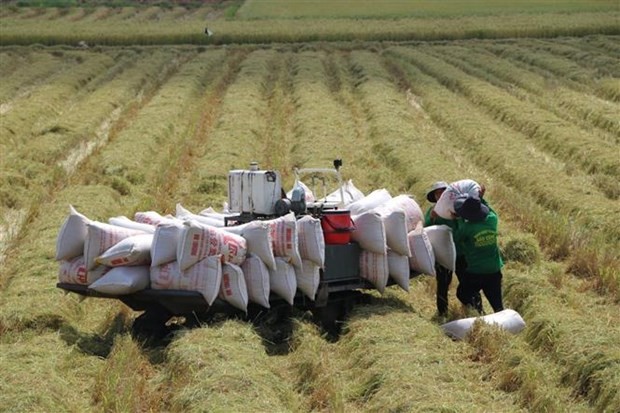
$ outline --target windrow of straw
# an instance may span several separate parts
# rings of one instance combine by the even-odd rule
[[[494,195],[503,193],[507,210],[516,215],[512,217],[530,231],[534,231],[543,245],[554,255],[564,256],[568,255],[568,246],[572,245],[575,257],[581,255],[594,266],[597,261],[600,267],[596,272],[596,278],[607,278],[605,267],[611,265],[610,272],[619,264],[607,261],[606,255],[613,252],[616,247],[604,240],[613,240],[614,225],[609,219],[609,212],[618,207],[600,194],[598,205],[591,199],[592,194],[586,181],[581,181],[568,175],[558,176],[559,169],[549,165],[549,158],[519,142],[524,139],[518,134],[497,124],[482,113],[472,110],[467,101],[443,87],[435,80],[406,62],[415,52],[411,49],[393,49],[387,56],[396,56],[398,65],[402,68],[407,85],[423,98],[425,109],[429,111],[433,119],[458,142],[465,140],[466,145],[457,145],[460,151],[464,151],[472,162],[489,169],[491,174],[501,179],[502,184],[496,183]],[[570,224],[555,216],[557,210],[569,215],[583,206],[587,205],[575,222]],[[613,276],[607,280],[613,291],[617,291],[617,279]],[[572,205],[580,187],[582,191],[583,202]],[[545,207],[542,211],[539,206],[532,210],[536,202]],[[575,267],[576,272],[580,273],[583,268]],[[538,170],[536,175],[530,174],[533,169]],[[505,140],[496,137],[508,135]],[[603,253],[597,257],[593,252]],[[592,241],[584,243],[584,238]],[[483,130],[479,125],[486,125]]]
[[[557,116],[567,121],[575,121],[584,129],[595,127],[601,130],[595,135],[613,144],[620,143],[620,126],[615,119],[615,115],[620,109],[620,105],[614,102],[604,101],[593,95],[571,89],[561,84],[555,84],[551,87],[549,79],[541,75],[518,66],[511,62],[476,47],[471,43],[457,47],[451,46],[429,49],[435,56],[440,57],[470,74],[493,84],[522,99],[526,97],[531,100],[536,96],[536,102],[542,109],[551,111]]]
[[[562,369],[562,383],[572,387],[574,395],[584,397],[599,411],[617,411],[620,407],[620,377],[617,372],[620,365],[620,350],[617,345],[620,335],[620,329],[615,321],[616,315],[620,309],[617,305],[601,299],[597,304],[595,298],[589,296],[587,291],[578,290],[565,286],[570,281],[564,280],[556,289],[540,277],[541,270],[550,279],[558,274],[556,269],[552,266],[525,271],[507,273],[506,282],[506,293],[515,304],[515,309],[530,321],[525,332],[527,341],[533,349],[547,353]]]
[[[0,64],[2,64],[2,70],[1,75],[3,80],[0,84],[0,113],[3,115],[13,109],[13,102],[17,100],[22,96],[26,96],[32,93],[36,87],[40,85],[55,73],[63,69],[68,68],[64,65],[78,63],[73,59],[69,58],[64,53],[60,54],[52,52],[33,49],[25,51],[8,50],[0,56]]]
[[[544,150],[553,154],[567,162],[575,162],[587,173],[600,173],[609,175],[611,179],[620,177],[620,166],[617,146],[597,138],[590,131],[584,130],[546,111],[532,109],[528,101],[523,101],[496,87],[466,74],[441,60],[413,50],[408,56],[422,69],[436,78],[445,86],[456,92],[464,95],[475,104],[482,107],[496,119],[523,133]]]
[[[165,391],[169,411],[178,412],[199,412],[207,410],[216,412],[237,411],[247,410],[251,406],[252,411],[269,412],[298,411],[300,402],[291,382],[278,372],[277,365],[267,354],[260,337],[248,323],[228,321],[221,324],[186,332],[176,339],[168,350],[162,377],[162,391]]]
[[[533,51],[528,48],[523,48],[516,45],[513,44],[509,45],[488,45],[487,48],[492,52],[519,62],[525,63],[539,70],[541,74],[550,73],[568,83],[579,91],[585,85],[589,85],[594,93],[603,99],[611,100],[616,102],[620,101],[620,88],[617,83],[613,78],[606,77],[598,78],[596,71],[592,69],[586,69],[567,59],[555,56],[551,56],[547,53]]]

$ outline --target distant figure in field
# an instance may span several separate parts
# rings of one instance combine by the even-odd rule
[[[213,35],[213,32],[207,27],[205,27],[204,33],[209,37]]]

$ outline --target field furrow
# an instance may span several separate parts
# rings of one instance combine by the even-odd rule
[[[559,44],[564,44],[576,47],[580,47],[584,50],[589,51],[595,51],[620,60],[620,37],[614,36],[586,36],[582,38],[559,38],[555,40]]]
[[[496,57],[487,52],[477,50],[469,46],[459,47],[448,46],[440,48],[431,48],[426,50],[436,57],[441,58],[469,74],[501,88],[520,99],[535,102],[541,109],[549,111],[568,122],[575,123],[584,129],[595,127],[601,131],[591,133],[612,144],[620,144],[620,124],[616,116],[620,111],[620,104],[603,100],[595,96],[578,92],[560,85],[551,84],[548,79],[536,73],[517,67],[510,62]]]
[[[597,77],[595,69],[584,69],[575,63],[567,59],[554,56],[544,53],[532,51],[529,47],[524,47],[516,45],[505,45],[495,44],[484,46],[490,51],[500,56],[526,65],[538,71],[541,75],[555,78],[578,91],[583,91],[590,90],[603,99],[610,100],[616,102],[620,101],[620,87],[614,79],[605,77],[601,78]]]
[[[475,104],[483,107],[498,121],[506,124],[529,137],[532,143],[544,151],[551,153],[565,162],[577,163],[581,169],[589,174],[604,174],[615,180],[620,176],[620,163],[618,159],[620,149],[617,145],[601,141],[588,130],[584,130],[546,111],[536,110],[526,101],[521,100],[492,85],[468,75],[451,65],[420,51],[411,51],[408,56],[422,69],[436,78],[445,86],[464,95]]]

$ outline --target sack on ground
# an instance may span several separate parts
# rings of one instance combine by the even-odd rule
[[[241,266],[245,279],[248,292],[249,301],[256,303],[266,308],[270,308],[269,298],[270,288],[270,282],[269,269],[262,260],[255,255],[249,254]]]
[[[362,250],[360,257],[360,276],[365,279],[371,282],[382,295],[388,282],[389,273],[387,253],[383,254],[374,253],[370,251]]]
[[[87,226],[90,220],[76,210],[73,206],[69,205],[69,213],[62,225],[57,238],[55,260],[70,260],[84,254],[84,246],[88,232]]]
[[[389,276],[404,290],[408,292],[409,290],[410,271],[409,262],[409,257],[399,254],[392,250],[388,250],[387,256],[388,264],[388,268]]]
[[[219,297],[233,306],[247,313],[248,300],[249,301],[247,288],[242,268],[236,265],[227,263],[222,265],[222,279],[220,288]]]
[[[131,236],[145,234],[145,232],[140,230],[126,228],[96,221],[92,221],[87,225],[88,231],[83,252],[88,270],[92,270],[96,265],[96,258],[122,240]]]
[[[320,267],[312,261],[303,259],[301,268],[295,268],[296,279],[297,281],[297,288],[310,299],[314,302],[320,282]]]
[[[452,235],[452,229],[446,225],[435,225],[426,227],[423,229],[427,236],[432,246],[433,252],[436,262],[443,267],[455,272],[456,253],[456,250]]]
[[[378,213],[371,211],[352,217],[352,220],[355,225],[355,229],[351,233],[351,239],[359,243],[362,249],[379,254],[386,254],[387,250],[386,238],[384,222],[382,218]]]
[[[408,235],[411,253],[411,257],[409,259],[410,268],[417,272],[434,276],[436,275],[435,268],[435,258],[433,252],[432,246],[428,237],[424,231],[421,223],[419,223],[415,230],[410,232]]]
[[[320,220],[309,215],[307,215],[297,220],[298,236],[298,246],[300,255],[302,260],[310,260],[320,267],[324,267],[325,255],[325,242]]]
[[[496,325],[510,333],[517,334],[525,328],[525,322],[519,313],[511,309],[506,309],[495,313],[479,317],[474,317],[456,320],[443,324],[441,327],[446,334],[455,339],[461,340],[470,332],[476,320],[489,324]]]
[[[297,285],[296,276],[294,268],[287,260],[281,257],[276,257],[276,270],[269,270],[269,282],[271,291],[284,299],[291,305],[293,305],[295,293],[296,293]]]
[[[98,292],[107,294],[122,295],[130,294],[139,291],[143,290],[149,287],[150,277],[150,270],[148,266],[135,266],[131,267],[118,267],[112,268],[104,275],[89,286],[89,288]]]
[[[454,219],[453,214],[455,214],[454,206],[454,202],[458,196],[463,195],[479,196],[479,193],[481,188],[478,183],[470,179],[465,179],[451,183],[441,195],[434,208],[435,212],[441,217],[445,219]]]
[[[98,264],[114,267],[121,266],[128,266],[151,265],[151,247],[153,240],[153,234],[142,234],[132,236],[124,239],[112,247],[95,259]]]

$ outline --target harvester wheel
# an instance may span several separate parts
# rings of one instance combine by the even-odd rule
[[[166,322],[171,318],[171,314],[163,308],[153,308],[147,310],[135,319],[131,328],[131,333],[133,338],[148,345],[155,344],[165,338],[171,331]]]

